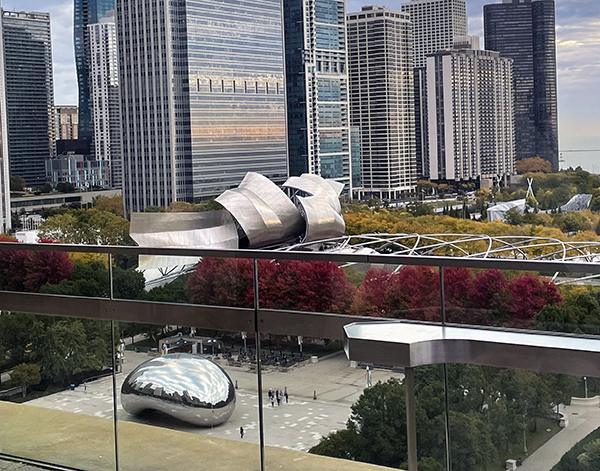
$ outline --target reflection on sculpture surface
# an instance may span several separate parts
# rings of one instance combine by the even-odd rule
[[[214,363],[206,358],[187,354],[169,354],[148,360],[140,365],[127,376],[121,390],[121,400],[123,407],[128,413],[136,415],[147,409],[156,410],[191,424],[202,426],[211,426],[220,424],[228,420],[235,408],[235,391],[233,383],[227,373]]]

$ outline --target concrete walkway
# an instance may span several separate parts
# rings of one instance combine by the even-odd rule
[[[561,408],[561,412],[568,418],[568,425],[537,450],[524,460],[522,466],[518,468],[521,471],[549,471],[559,462],[563,455],[567,452],[576,444],[597,428],[600,427],[600,408],[597,403],[595,404],[590,403],[589,405],[572,405]]]

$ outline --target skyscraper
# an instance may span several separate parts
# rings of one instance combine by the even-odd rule
[[[91,90],[91,102],[93,110],[93,116],[95,159],[109,162],[110,176],[110,186],[116,188],[122,188],[121,122],[120,101],[119,97],[118,62],[114,11],[110,11],[100,22],[88,25],[88,31],[90,54],[90,61],[89,65]]]
[[[455,37],[463,37],[467,35],[467,16],[465,0],[412,0],[401,5],[402,12],[410,13],[410,19],[413,24],[414,46],[413,50],[414,56],[415,120],[417,166],[417,173],[425,177],[429,176],[427,115],[426,86],[426,56],[437,51],[453,49]]]
[[[237,186],[248,171],[258,172],[281,184],[287,177],[282,34],[280,1],[276,0],[226,2],[222,0],[117,0],[116,5],[123,135],[124,195],[126,211],[142,211],[149,205],[167,206],[174,201],[194,201],[218,195],[226,189]]]
[[[514,60],[515,104],[516,148],[517,159],[539,156],[551,162],[554,170],[559,170],[556,71],[555,16],[555,0],[505,0],[500,4],[484,5],[484,29],[486,49],[497,51]]]
[[[11,228],[10,193],[10,176],[8,152],[6,100],[5,91],[4,56],[4,50],[2,34],[0,34],[0,232],[7,233]]]
[[[309,173],[337,180],[346,184],[346,189],[352,192],[350,145],[350,134],[348,110],[348,83],[346,49],[345,0],[285,0],[283,4],[285,28],[285,58],[287,89],[287,105],[289,164],[290,175]]]
[[[77,71],[79,109],[79,138],[86,139],[92,142],[93,136],[92,109],[90,102],[89,51],[88,29],[87,28],[88,24],[98,23],[101,18],[105,16],[107,11],[114,10],[115,6],[114,0],[74,0],[74,22],[73,27],[76,71]]]
[[[362,194],[384,198],[398,198],[401,194],[415,191],[416,177],[413,78],[412,25],[407,14],[391,11],[384,7],[368,6],[358,13],[351,13],[347,15],[351,119],[352,126],[359,129],[361,145],[361,156]]]
[[[500,57],[498,52],[468,49],[437,52],[427,57],[427,89],[430,168],[431,180],[448,180],[452,181],[471,180],[481,177],[499,179],[513,173],[515,161],[512,59]]]
[[[24,178],[28,186],[43,186],[46,182],[45,160],[51,157],[51,150],[54,143],[54,110],[50,18],[49,13],[2,11],[2,26],[4,61],[6,109],[8,140],[8,153],[11,177],[20,176]]]

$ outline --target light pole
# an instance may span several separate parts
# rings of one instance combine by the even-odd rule
[[[584,396],[587,400],[588,396],[587,379],[587,377],[586,376],[583,377],[584,383],[584,392],[585,396]]]

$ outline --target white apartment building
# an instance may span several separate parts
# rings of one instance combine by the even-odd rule
[[[401,5],[401,11],[409,14],[413,27],[414,44],[413,49],[415,94],[415,119],[417,170],[418,175],[428,177],[429,173],[427,117],[426,86],[426,56],[439,51],[453,49],[455,37],[463,37],[467,35],[467,13],[465,0],[412,0]]]
[[[362,195],[393,199],[414,191],[416,184],[416,166],[413,79],[412,25],[407,14],[376,6],[365,6],[360,13],[349,13],[347,17],[351,126],[359,128],[361,147],[361,157]]]
[[[110,186],[114,188],[122,188],[123,182],[123,169],[121,145],[121,120],[119,90],[119,72],[114,11],[111,11],[97,23],[88,25],[89,49],[89,66],[90,100],[94,135],[95,159],[109,162]]]
[[[503,179],[514,172],[515,156],[514,98],[513,91],[513,59],[501,57],[499,53],[491,51],[465,49],[438,52],[427,57],[427,87],[430,176],[432,180],[460,181],[481,178]]]

